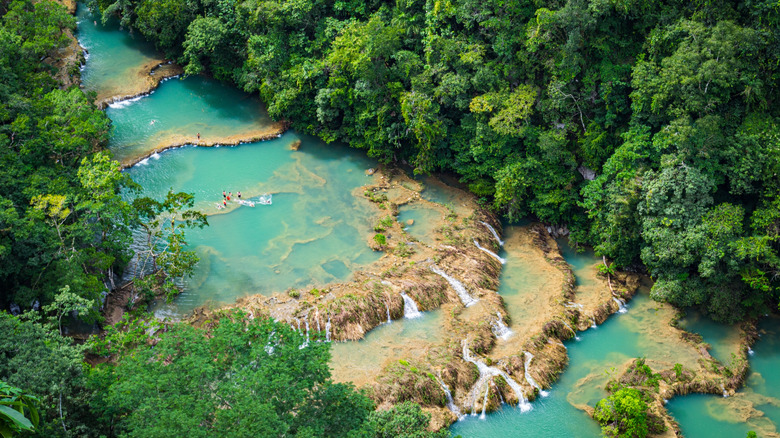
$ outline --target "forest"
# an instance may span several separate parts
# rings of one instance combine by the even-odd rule
[[[654,281],[652,297],[681,307],[698,305],[716,320],[732,323],[777,309],[780,285],[780,114],[776,108],[780,75],[780,7],[775,1],[527,0],[399,0],[395,2],[299,0],[92,0],[90,6],[150,40],[189,75],[206,74],[260,95],[273,118],[287,120],[300,131],[359,148],[383,162],[408,165],[417,173],[454,173],[486,205],[512,222],[527,217],[569,230],[572,242],[592,247],[616,268],[649,273]],[[196,261],[186,249],[185,228],[207,226],[206,218],[192,210],[192,195],[171,192],[162,201],[140,197],[130,203],[120,194],[138,189],[105,150],[111,122],[79,87],[59,84],[53,59],[68,43],[76,21],[61,5],[45,0],[0,0],[0,291],[0,305],[15,315],[0,313],[0,436],[36,428],[35,436],[172,436],[189,433],[249,436],[261,426],[273,436],[447,436],[424,431],[428,420],[417,405],[401,404],[388,413],[375,411],[370,399],[350,386],[330,382],[327,344],[301,349],[301,335],[271,321],[230,314],[204,328],[150,326],[142,320],[125,319],[123,332],[109,332],[108,340],[77,345],[61,335],[73,311],[85,322],[100,321],[101,300],[116,284],[133,256],[130,246],[134,229],[150,233],[149,256],[154,259],[155,274],[137,284],[141,293],[175,295],[175,279],[191,272]],[[107,347],[119,360],[93,367],[85,365],[84,354],[104,355]],[[158,219],[162,213],[187,218],[167,228]],[[166,240],[169,253],[156,254],[159,240]],[[267,403],[240,403],[259,394]],[[168,385],[178,390],[167,395],[157,390]],[[219,409],[233,404],[253,411]]]
[[[636,0],[503,1],[443,0],[362,1],[92,0],[92,6],[146,37],[190,74],[204,73],[260,95],[274,118],[289,120],[296,129],[361,149],[384,162],[408,163],[416,173],[452,172],[488,205],[511,221],[526,217],[569,228],[572,241],[590,246],[621,269],[645,271],[654,279],[653,297],[680,306],[700,306],[718,321],[733,322],[776,308],[780,281],[780,134],[777,109],[780,6],[769,0],[662,1]]]

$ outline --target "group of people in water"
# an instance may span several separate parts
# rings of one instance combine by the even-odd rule
[[[227,192],[223,189],[223,201],[221,205],[217,204],[217,209],[222,209],[227,207],[227,202],[230,201],[233,196],[233,192]],[[237,192],[237,197],[236,199],[240,200],[242,195],[240,191]]]

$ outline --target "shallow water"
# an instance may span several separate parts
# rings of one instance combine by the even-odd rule
[[[87,62],[81,73],[81,78],[84,89],[88,91],[94,91],[101,96],[124,94],[129,81],[133,81],[138,75],[138,71],[145,65],[161,58],[155,51],[153,45],[147,42],[138,34],[133,35],[126,31],[120,30],[117,20],[111,20],[106,25],[102,24],[99,14],[92,14],[83,3],[79,3],[77,9],[78,31],[78,41],[88,52]]]
[[[208,228],[187,231],[188,244],[201,258],[194,277],[187,281],[184,293],[175,301],[177,313],[184,313],[208,302],[231,303],[238,297],[249,294],[268,294],[292,288],[310,287],[348,279],[353,271],[378,259],[380,255],[368,248],[365,238],[374,220],[374,214],[367,200],[351,193],[374,179],[363,171],[375,164],[358,152],[339,145],[327,145],[313,138],[289,132],[279,139],[231,147],[205,148],[186,147],[162,153],[128,170],[131,177],[143,187],[145,196],[162,198],[169,188],[194,194],[197,209],[211,214]],[[244,199],[255,199],[263,193],[273,194],[272,205],[241,206],[231,201],[227,210],[217,210],[215,206],[222,203],[222,190],[242,193]],[[290,144],[300,138],[303,142],[300,151],[290,151]]]
[[[436,243],[433,237],[435,231],[443,217],[442,213],[436,209],[418,205],[404,205],[399,208],[399,214],[397,218],[402,224],[407,233],[416,239],[428,245],[433,245]],[[410,220],[414,220],[412,226],[406,223]]]
[[[756,431],[760,437],[779,437],[777,426],[780,422],[780,374],[777,369],[780,362],[780,320],[776,318],[766,318],[758,325],[762,335],[753,347],[754,354],[750,356],[751,369],[745,387],[732,397],[725,398],[721,396],[697,394],[674,398],[667,405],[670,412],[679,423],[682,431],[686,437],[728,436],[733,437],[744,437],[749,430]]]
[[[200,140],[206,142],[224,142],[270,128],[272,124],[260,100],[237,89],[203,77],[189,77],[185,79],[174,78],[163,83],[153,94],[135,101],[111,105],[106,111],[114,126],[109,147],[118,161],[125,162],[170,144],[180,144],[197,141],[197,133],[201,134]]]
[[[370,331],[363,340],[333,343],[331,349],[332,358],[331,365],[333,379],[338,382],[353,382],[359,385],[366,383],[380,372],[384,366],[399,360],[414,360],[420,357],[425,357],[426,351],[434,344],[441,340],[444,335],[442,310],[422,312],[422,316],[414,319],[400,319],[377,327]]]
[[[466,417],[449,428],[453,436],[460,434],[464,437],[494,437],[501,436],[524,437],[601,437],[599,426],[579,407],[593,406],[608,393],[603,389],[609,379],[618,375],[624,366],[636,357],[645,356],[652,367],[662,369],[679,362],[688,367],[696,366],[697,353],[693,348],[673,337],[669,340],[658,334],[669,329],[668,322],[674,311],[651,300],[646,287],[630,302],[631,310],[625,314],[614,314],[598,328],[577,333],[580,339],[567,341],[570,364],[551,389],[548,397],[540,398],[532,403],[533,409],[528,413],[506,405],[483,420],[476,417]],[[513,250],[513,235],[516,231],[515,227],[505,227],[506,250],[500,254],[508,259],[501,277],[502,284],[499,291],[505,300],[509,314],[513,317],[512,329],[516,331],[522,320],[525,310],[516,308],[517,301],[509,294],[514,288],[519,295],[531,289],[537,273],[520,262],[523,253]],[[564,251],[565,258],[574,264],[575,273],[592,272],[589,268],[601,261],[591,253],[576,253]],[[580,278],[579,284],[587,283],[586,278]]]
[[[696,333],[702,336],[703,340],[711,346],[710,354],[727,366],[733,361],[735,356],[738,352],[740,341],[740,331],[738,327],[725,325],[715,322],[698,312],[692,309],[687,309],[685,317],[680,320],[680,326],[688,331]]]

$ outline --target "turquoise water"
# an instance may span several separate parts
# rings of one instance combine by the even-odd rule
[[[705,342],[711,345],[710,351],[711,355],[727,366],[733,361],[735,356],[738,352],[740,332],[739,327],[725,325],[715,322],[698,312],[692,309],[687,309],[685,317],[680,320],[680,326],[688,331],[700,334]]]
[[[242,295],[283,291],[290,287],[303,288],[348,279],[353,271],[378,259],[380,254],[369,249],[365,239],[375,218],[369,202],[361,196],[352,196],[362,185],[370,183],[374,177],[365,175],[365,169],[376,164],[357,151],[338,145],[327,145],[313,138],[290,132],[278,139],[232,147],[199,148],[189,147],[172,150],[153,157],[128,170],[131,177],[144,188],[144,195],[160,198],[171,188],[194,194],[197,209],[209,213],[209,227],[187,231],[189,244],[201,258],[195,276],[187,281],[184,293],[175,301],[177,314],[211,301],[229,304]],[[222,190],[242,193],[244,199],[255,199],[265,193],[273,194],[272,205],[241,206],[231,201],[227,210],[217,210],[215,205],[222,204]],[[290,151],[290,143],[299,139],[303,141],[300,151]]]
[[[399,207],[398,220],[406,230],[407,233],[420,241],[429,245],[433,245],[436,243],[433,238],[434,233],[439,223],[443,218],[442,213],[435,209],[417,205],[405,206]],[[409,219],[414,221],[411,226],[406,223]]]
[[[133,35],[120,29],[116,20],[112,20],[105,25],[101,23],[99,14],[92,14],[81,2],[77,7],[78,37],[80,43],[88,52],[87,63],[81,74],[82,83],[85,90],[94,91],[103,96],[121,94],[127,89],[128,83],[136,79],[139,68],[152,61],[161,59],[155,52],[153,46],[147,42],[139,35]]]
[[[780,362],[780,321],[776,318],[765,318],[759,325],[762,335],[753,347],[755,353],[750,356],[751,370],[744,388],[732,397],[725,398],[721,396],[697,394],[674,398],[667,405],[670,412],[679,423],[682,431],[688,438],[717,436],[744,437],[749,430],[756,431],[760,437],[780,436],[776,427],[780,422],[780,374],[777,369]]]
[[[125,162],[170,144],[182,144],[196,141],[199,132],[202,141],[217,142],[238,138],[259,130],[267,129],[271,123],[260,101],[234,88],[203,77],[189,77],[185,79],[172,79],[165,82],[152,94],[139,100],[112,105],[105,111],[115,125],[109,147],[118,161]]]
[[[417,357],[424,357],[428,348],[441,340],[444,333],[442,310],[423,312],[421,317],[414,319],[401,319],[378,326],[365,335],[364,340],[333,343],[331,349],[332,357],[331,366],[334,380],[344,382],[354,382],[360,385],[366,383],[377,374],[386,366],[398,360],[414,361]]]
[[[652,367],[671,367],[676,361],[691,367],[696,366],[697,353],[694,349],[678,341],[669,341],[657,335],[661,330],[668,329],[668,319],[674,314],[670,308],[662,308],[650,298],[646,287],[631,301],[630,312],[623,314],[614,314],[598,328],[578,333],[580,340],[567,341],[570,364],[550,391],[550,395],[535,400],[531,412],[522,412],[516,408],[505,405],[498,411],[488,415],[484,420],[474,417],[467,417],[450,427],[453,436],[460,434],[465,438],[520,437],[601,437],[600,428],[581,408],[587,405],[592,407],[607,394],[603,388],[609,379],[618,375],[622,367],[637,357],[645,356]],[[537,274],[525,264],[516,262],[522,260],[522,251],[513,249],[515,227],[507,226],[505,230],[506,246],[501,255],[508,259],[501,276],[502,283],[498,293],[505,297],[508,313],[515,319],[527,310],[514,308],[521,302],[511,294],[522,296],[538,282]],[[587,273],[587,268],[601,262],[592,252],[578,253],[562,247],[564,256],[576,272]]]

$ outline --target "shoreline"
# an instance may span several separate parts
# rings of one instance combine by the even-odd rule
[[[290,124],[286,121],[274,122],[268,127],[243,135],[239,134],[234,136],[223,137],[216,140],[194,139],[186,139],[176,140],[163,146],[155,148],[141,155],[120,161],[120,168],[123,170],[133,167],[156,154],[170,150],[188,146],[203,147],[238,146],[236,145],[265,141],[280,137],[289,129]]]
[[[538,394],[538,390],[525,382],[525,351],[535,355],[534,377],[542,388],[549,388],[569,363],[565,347],[555,342],[572,338],[577,334],[567,329],[562,320],[572,323],[579,331],[590,324],[578,308],[565,307],[565,303],[576,299],[576,288],[572,270],[543,226],[536,224],[531,227],[538,236],[534,241],[550,263],[560,270],[564,278],[558,304],[550,307],[559,311],[556,317],[547,320],[542,329],[533,333],[520,352],[493,360],[489,355],[495,348],[497,341],[487,325],[472,322],[457,296],[445,281],[430,274],[429,270],[411,270],[408,275],[414,278],[415,293],[409,292],[423,311],[442,308],[449,317],[445,323],[459,335],[466,335],[473,356],[479,360],[490,357],[490,363],[496,363],[523,388],[523,396],[532,401]],[[240,299],[235,304],[208,311],[201,311],[200,316],[215,313],[227,308],[243,308],[273,315],[272,307],[291,324],[293,320],[317,321],[324,324],[321,310],[336,312],[336,308],[326,307],[337,301],[344,326],[338,333],[342,340],[362,338],[366,333],[385,322],[369,315],[386,304],[393,319],[403,318],[403,300],[397,292],[401,288],[394,283],[406,278],[404,273],[389,286],[383,284],[384,274],[356,272],[354,281],[326,286],[326,300],[311,296],[292,299],[298,306],[288,305],[289,294],[279,293],[272,296],[252,296]],[[446,271],[453,274],[475,263],[485,278],[464,280],[469,290],[490,307],[489,315],[496,306],[506,320],[508,313],[501,298],[493,289],[497,288],[501,267],[490,257],[465,244],[444,246],[431,250],[446,263]],[[469,373],[473,376],[477,366],[467,361],[458,344],[463,341],[455,337],[440,342],[450,354],[450,361],[443,367],[425,366],[433,371],[438,371],[455,395],[457,401],[463,404],[477,382],[467,378]],[[140,93],[106,96],[96,99],[95,104],[103,110],[110,104],[149,95],[164,81],[182,73],[180,66],[156,59],[142,67],[148,87]],[[202,147],[227,146],[272,139],[284,133],[289,128],[289,122],[276,122],[281,125],[277,131],[225,142],[190,141],[173,143],[156,149],[143,156],[121,163],[122,169],[127,169],[157,153],[189,145]],[[720,394],[720,383],[714,375],[697,381],[672,385],[669,390],[660,392],[653,405],[672,427],[676,424],[661,402],[665,398],[697,392]],[[742,387],[749,369],[748,350],[756,339],[755,322],[744,324],[742,346],[739,357],[743,363],[734,377],[723,382],[724,390],[732,394]],[[439,393],[438,403],[419,402],[433,415],[431,424],[438,429],[447,426],[457,419],[445,405],[446,396],[437,382],[424,381],[423,391]],[[381,383],[379,379],[400,372],[403,384],[420,383],[422,378],[410,368],[402,366],[383,370],[373,388],[373,397],[384,390],[389,392],[378,399],[385,408],[396,395],[388,383]],[[368,299],[359,305],[337,300],[346,296],[359,281],[373,282],[381,285],[384,302]],[[486,396],[488,412],[497,409],[503,400],[513,401],[513,390],[496,378],[488,385],[490,397]],[[598,326],[621,308],[611,298],[600,303],[593,316]],[[469,239],[478,239],[486,245],[493,239],[486,231],[480,232],[476,226],[467,231]],[[631,291],[632,275],[625,274],[621,299],[628,299],[637,291],[638,282]],[[497,219],[487,212],[480,212],[480,217],[499,228]],[[194,325],[205,323],[197,312],[187,320]],[[361,315],[365,324],[348,322],[350,316]],[[389,270],[401,260],[385,261],[381,264]],[[470,407],[478,412],[482,407],[479,396]],[[480,280],[486,280],[486,287],[480,286]],[[332,301],[324,308],[321,301]],[[681,338],[687,332],[679,328]],[[699,347],[712,359],[705,347]],[[310,313],[317,310],[316,320]],[[81,84],[77,76],[72,82]],[[459,255],[466,260],[456,260]]]

